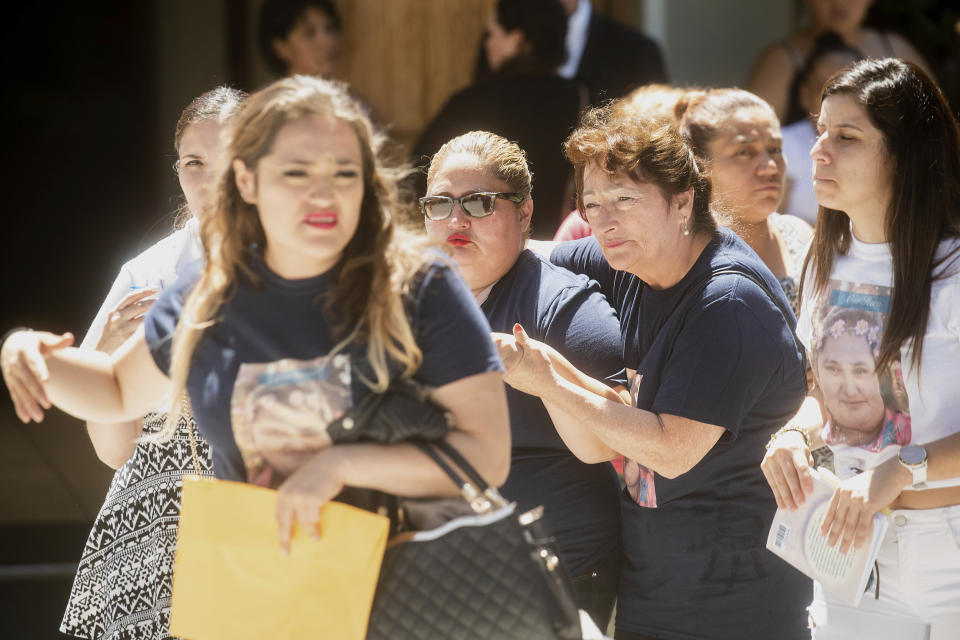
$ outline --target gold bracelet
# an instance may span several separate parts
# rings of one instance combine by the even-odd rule
[[[797,432],[801,434],[808,449],[812,448],[812,445],[810,437],[805,430],[798,426],[790,425],[785,425],[772,434],[765,447],[768,451],[775,440],[786,432]]]

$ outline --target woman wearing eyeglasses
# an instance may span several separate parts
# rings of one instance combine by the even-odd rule
[[[625,384],[619,353],[619,323],[596,283],[555,266],[525,248],[534,207],[531,197],[531,177],[524,152],[514,143],[490,132],[472,131],[446,142],[432,159],[427,176],[427,196],[420,200],[428,235],[455,260],[491,326],[504,358],[513,348],[512,328],[518,323],[531,335],[555,348],[595,378],[612,385]],[[507,388],[512,436],[511,472],[501,492],[524,510],[544,504],[546,520],[557,540],[563,562],[574,579],[582,607],[589,612],[602,630],[607,626],[615,597],[619,560],[619,483],[610,464],[586,464],[579,461],[562,441],[544,404],[536,397]],[[618,401],[616,392],[598,383],[599,391]]]

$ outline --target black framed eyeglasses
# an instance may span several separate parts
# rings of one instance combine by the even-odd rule
[[[477,192],[463,195],[457,198],[446,196],[427,196],[419,199],[419,205],[425,218],[435,221],[446,220],[452,213],[455,205],[459,204],[468,215],[474,218],[482,218],[490,215],[495,211],[496,198],[502,198],[519,205],[525,200],[525,196],[515,192]]]

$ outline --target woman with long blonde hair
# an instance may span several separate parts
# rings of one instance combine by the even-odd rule
[[[448,495],[454,490],[442,472],[411,445],[347,444],[331,446],[325,417],[340,415],[369,393],[385,390],[391,381],[410,376],[431,389],[429,398],[452,414],[456,425],[446,438],[495,486],[505,481],[509,464],[508,418],[497,353],[489,337],[489,327],[462,281],[444,264],[431,262],[394,228],[399,206],[396,184],[401,171],[386,165],[381,154],[384,141],[342,84],[299,76],[278,81],[252,96],[230,124],[215,181],[215,192],[200,220],[206,263],[183,275],[150,310],[142,327],[111,356],[53,347],[46,349],[45,388],[52,403],[79,417],[107,422],[137,417],[168,392],[178,399],[186,390],[202,433],[212,446],[216,476],[277,487],[280,542],[287,549],[295,519],[309,531],[317,525],[320,507],[348,486],[407,496]],[[177,399],[171,408],[166,438],[176,423],[181,404]],[[56,335],[48,343],[61,347]]]

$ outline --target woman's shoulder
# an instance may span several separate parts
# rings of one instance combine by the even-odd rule
[[[553,263],[543,256],[529,249],[525,249],[518,257],[516,265],[524,277],[532,278],[539,277],[542,286],[555,288],[560,287],[577,286],[582,287],[587,285],[589,279],[586,275],[575,273],[564,267]]]
[[[792,33],[770,42],[760,50],[754,61],[753,73],[759,70],[766,70],[771,71],[775,69],[782,71],[788,69],[797,70],[803,65],[805,49],[810,45],[801,34]]]
[[[879,30],[868,27],[862,27],[860,38],[861,42],[860,47],[864,54],[869,57],[879,58],[884,57],[897,57],[919,65],[928,71],[925,60],[909,40],[895,31]]]
[[[518,259],[517,264],[521,269],[519,276],[536,288],[536,293],[542,304],[553,306],[552,302],[562,305],[589,295],[593,292],[600,294],[600,287],[598,283],[585,274],[574,272],[562,266],[554,264],[543,257],[529,250],[524,250]]]
[[[424,244],[421,251],[405,250],[395,266],[398,275],[396,279],[410,316],[414,320],[418,318],[423,305],[433,299],[448,299],[452,296],[461,297],[465,295],[472,296],[466,284],[461,277],[455,263],[440,250]]]
[[[769,221],[776,229],[782,233],[792,233],[799,234],[806,242],[813,234],[813,229],[810,224],[801,218],[793,215],[775,212],[769,215]]]
[[[931,284],[930,315],[930,320],[944,328],[953,335],[960,335],[960,237],[954,237],[941,241],[936,254],[939,264],[933,271],[934,279]]]
[[[134,276],[159,270],[175,269],[182,262],[185,257],[200,257],[199,255],[192,256],[193,253],[199,253],[199,242],[197,236],[196,224],[188,220],[188,224],[161,239],[139,254],[125,263],[124,268]]]
[[[935,266],[933,270],[933,288],[942,290],[947,289],[960,292],[960,236],[954,236],[940,241],[935,256]]]
[[[791,81],[799,66],[797,60],[802,65],[802,55],[790,36],[770,43],[756,56],[745,83],[746,89],[764,99],[772,106],[779,118],[785,114],[789,98],[788,94]]]
[[[769,223],[782,239],[789,253],[794,266],[791,272],[798,272],[802,263],[813,234],[813,228],[805,221],[797,216],[785,214],[773,213],[769,219]]]
[[[721,299],[741,301],[751,305],[759,301],[775,303],[770,297],[775,295],[781,304],[788,301],[779,299],[783,292],[780,284],[770,270],[749,246],[731,230],[722,227],[717,231],[718,241],[711,243],[707,250],[712,252],[702,269],[703,273],[702,277],[708,281],[702,300],[707,303]]]

